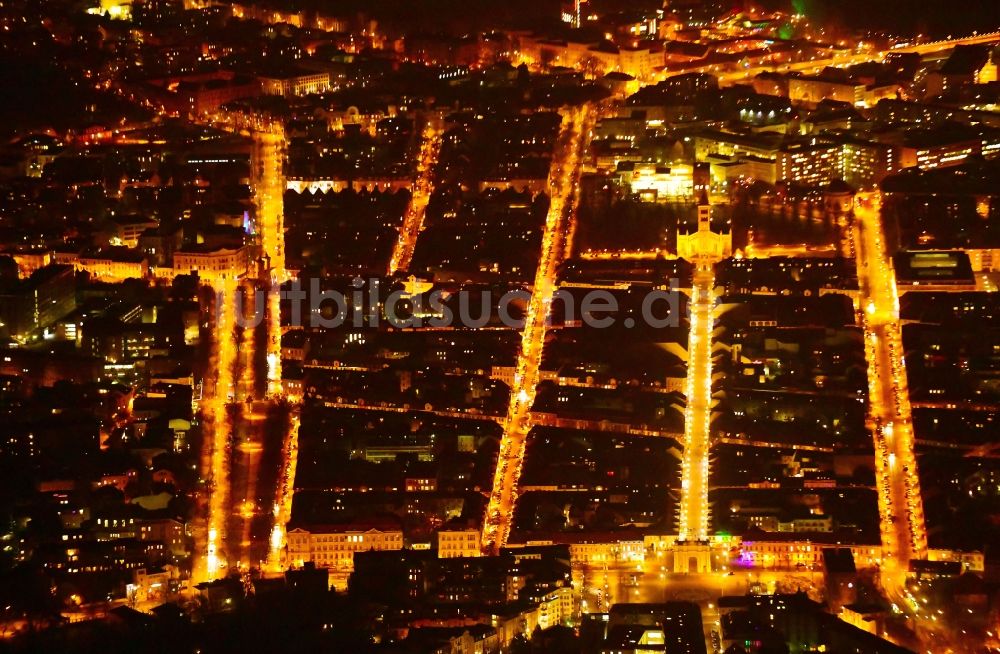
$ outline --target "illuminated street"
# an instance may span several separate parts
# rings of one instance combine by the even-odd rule
[[[265,269],[261,271],[270,282],[271,286],[268,296],[266,323],[267,355],[267,395],[281,395],[281,328],[279,316],[279,298],[277,289],[288,277],[285,265],[284,241],[283,196],[285,189],[285,179],[283,171],[286,145],[284,131],[279,125],[272,125],[268,129],[253,132],[255,179],[254,189],[257,211],[256,227]]]
[[[280,466],[275,499],[272,511],[273,522],[268,541],[266,567],[266,572],[280,572],[283,568],[282,552],[285,545],[286,526],[291,517],[295,475],[298,458],[298,439],[300,418],[297,410],[293,410],[290,418],[291,422],[282,445]]]
[[[237,288],[237,280],[223,276],[212,288],[215,293],[212,352],[205,377],[201,409],[204,437],[202,476],[206,483],[207,500],[206,507],[206,525],[196,539],[201,541],[195,552],[196,561],[192,578],[201,581],[214,579],[224,573],[229,553],[226,549],[227,526],[230,514],[230,440],[233,427],[230,420],[228,406],[235,394],[234,371],[237,355],[234,337],[234,299]]]
[[[443,127],[439,118],[435,115],[427,119],[422,132],[419,152],[416,163],[416,175],[409,204],[405,212],[389,264],[388,275],[407,270],[412,259],[418,237],[423,227],[427,205],[434,190],[434,173],[442,143]]]
[[[1000,24],[994,0],[783,0],[779,3],[686,1],[324,2],[313,0],[5,0],[0,9],[0,476],[0,641],[4,654],[339,652],[354,654],[1000,654],[1000,191]]]
[[[510,531],[517,499],[517,486],[523,464],[527,434],[530,429],[530,412],[534,399],[545,336],[547,319],[553,295],[556,289],[556,274],[566,252],[565,235],[571,231],[570,223],[575,219],[575,205],[584,149],[589,138],[594,108],[586,106],[566,111],[549,175],[550,202],[546,220],[539,263],[527,311],[504,430],[494,476],[493,486],[484,523],[482,540],[484,552],[495,553],[505,543]]]
[[[268,406],[284,401],[284,393],[282,389],[280,299],[277,288],[289,278],[285,267],[283,205],[283,195],[285,187],[284,164],[286,144],[283,130],[279,126],[253,134],[258,158],[256,189],[259,218],[258,227],[263,259],[268,269],[260,271],[269,283],[265,318],[267,393]],[[272,510],[268,512],[266,503],[258,508],[272,519],[266,543],[262,543],[262,551],[266,551],[267,569],[277,572],[282,562],[279,557],[284,544],[284,526],[290,517],[297,449],[298,421],[297,415],[293,415],[285,430],[280,446],[280,457]]]
[[[216,276],[215,285],[222,309],[212,331],[216,352],[211,361],[218,380],[214,396],[208,394],[202,404],[210,437],[205,439],[209,454],[207,521],[204,578],[215,579],[227,566],[258,567],[265,557],[272,557],[272,542],[282,542],[279,536],[268,536],[268,532],[283,533],[283,523],[274,523],[261,535],[254,525],[261,515],[287,520],[290,511],[280,512],[277,507],[290,505],[294,465],[296,428],[289,427],[281,445],[280,474],[275,492],[274,511],[269,511],[260,496],[266,491],[257,484],[265,443],[264,425],[272,402],[281,399],[281,329],[277,286],[288,277],[284,267],[283,222],[284,162],[285,142],[281,129],[273,127],[253,132],[255,182],[254,187],[257,209],[256,232],[262,255],[260,283],[239,283],[229,275]],[[253,294],[267,292],[267,301],[260,306],[264,309],[263,329],[249,328],[241,330],[239,340],[235,338],[233,314],[237,292],[243,293],[244,324],[255,325],[252,314],[258,307]],[[266,377],[266,398],[257,397],[257,341],[264,338],[264,373]],[[231,528],[239,533],[227,544],[227,535]]]
[[[707,72],[717,75],[720,82],[732,84],[750,80],[758,74],[775,71],[788,72],[799,72],[807,74],[817,74],[827,67],[843,68],[876,60],[882,60],[889,53],[899,54],[909,52],[925,55],[950,49],[962,45],[994,43],[1000,40],[1000,34],[995,32],[952,39],[947,39],[916,45],[906,45],[894,48],[890,51],[874,52],[843,52],[827,58],[818,58],[788,63],[777,62],[772,64],[748,67],[742,70],[733,70],[719,65],[691,67],[682,71],[672,71],[671,75],[683,72]]]
[[[713,314],[715,306],[714,277],[711,261],[697,262],[690,306],[690,325],[686,390],[684,452],[681,462],[682,480],[679,519],[679,540],[706,541],[709,535],[710,506],[708,500],[711,410],[712,406],[712,338],[714,321]]]
[[[898,317],[899,303],[891,260],[886,256],[877,196],[861,196],[857,204],[855,244],[865,328],[866,354],[869,364],[870,414],[875,434],[877,479],[884,549],[893,565],[898,566],[897,574],[906,572],[910,558],[926,558],[927,538],[914,449],[912,420]]]
[[[955,642],[942,633],[935,610],[921,603],[908,587],[910,560],[927,558],[927,536],[914,445],[914,435],[899,319],[899,301],[891,258],[886,257],[878,194],[860,194],[855,209],[856,222],[854,239],[857,258],[861,305],[864,316],[866,357],[868,361],[870,418],[875,440],[876,481],[883,549],[880,582],[886,595],[898,610],[912,617],[914,629],[928,651],[954,651]]]
[[[255,413],[253,404],[240,398],[252,398],[256,388],[255,345],[256,330],[251,328],[239,329],[240,339],[236,376],[238,423],[233,427],[237,442],[233,453],[232,472],[232,493],[235,519],[239,534],[238,565],[244,568],[251,559],[250,554],[253,522],[257,514],[257,484],[262,449],[260,428],[264,416]],[[252,285],[242,284],[243,304],[244,317],[253,308]]]

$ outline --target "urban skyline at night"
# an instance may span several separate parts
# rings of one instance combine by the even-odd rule
[[[513,0],[1,0],[0,10],[0,333],[0,652],[314,652],[436,654],[984,654],[1000,651],[1000,20],[995,0],[835,2],[819,0]]]

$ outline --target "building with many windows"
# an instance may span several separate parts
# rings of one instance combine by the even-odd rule
[[[104,281],[111,281],[135,278],[145,278],[149,271],[148,262],[143,254],[129,248],[121,247],[110,247],[92,254],[84,254],[57,252],[53,254],[53,260],[57,263],[63,263],[74,266],[77,270],[83,271]]]
[[[173,258],[175,274],[189,274],[198,273],[201,277],[240,276],[246,273],[249,262],[248,248],[244,246],[239,248],[223,247],[216,247],[212,248],[202,247],[190,248],[176,251]]]
[[[0,334],[20,340],[26,339],[30,334],[40,329],[47,329],[76,308],[76,287],[75,274],[72,267],[57,264],[45,266],[34,271],[28,279],[4,281],[0,284]]]
[[[442,530],[438,532],[438,558],[471,557],[476,557],[481,555],[480,531],[475,529],[466,529],[462,530]]]
[[[867,84],[845,80],[835,80],[822,77],[789,77],[788,81],[788,96],[791,101],[811,105],[816,105],[826,100],[842,102],[859,107],[871,107],[883,99],[895,99],[900,91],[899,84]]]
[[[570,624],[574,616],[573,587],[564,586],[533,596],[529,594],[529,601],[538,604],[538,628],[545,629],[551,627]]]
[[[815,142],[810,144],[797,144],[780,148],[776,158],[776,175],[777,181],[783,180],[811,186],[821,186],[841,177],[841,147],[836,144]]]
[[[778,134],[740,134],[710,130],[706,130],[695,137],[695,148],[696,160],[712,163],[713,171],[712,175],[714,183],[741,178],[751,178],[773,184],[782,180],[812,186],[822,186],[842,177],[842,146],[836,143],[814,139],[802,139],[788,140]]]
[[[385,529],[349,523],[336,525],[312,525],[308,528],[296,528],[289,530],[287,538],[287,561],[294,567],[301,567],[306,563],[311,562],[319,566],[341,571],[349,571],[353,569],[353,557],[356,552],[398,550],[403,548],[403,534],[399,528]]]
[[[845,182],[857,188],[872,188],[889,175],[898,170],[898,156],[894,148],[886,144],[860,139],[845,139],[842,143],[842,177]]]
[[[320,72],[300,70],[284,72],[259,76],[262,94],[269,95],[292,96],[326,92],[331,89],[330,80],[330,74],[326,72]]]
[[[915,167],[927,169],[959,165],[963,163],[971,156],[993,157],[1000,153],[1000,131],[989,129],[962,128],[958,126],[929,130],[912,130],[901,134],[894,139],[897,143],[900,168]]]

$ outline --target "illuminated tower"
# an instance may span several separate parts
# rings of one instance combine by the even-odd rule
[[[679,226],[677,237],[677,250],[679,258],[694,260],[703,257],[714,259],[720,259],[730,256],[732,252],[732,237],[731,230],[728,224],[724,229],[718,232],[713,231],[712,220],[712,209],[706,194],[703,190],[701,199],[697,208],[697,229],[693,233],[689,233],[686,226]]]
[[[581,27],[582,23],[582,11],[589,0],[563,0],[561,3],[561,18],[563,22],[568,23],[575,28]]]
[[[998,56],[996,51],[992,51],[986,64],[983,68],[979,70],[976,76],[976,84],[986,84],[998,81]]]

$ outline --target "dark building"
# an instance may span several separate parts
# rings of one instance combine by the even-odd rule
[[[615,604],[609,614],[591,614],[581,631],[586,651],[604,654],[629,654],[659,651],[681,654],[706,654],[706,646],[700,609],[696,604],[687,602]]]
[[[758,595],[721,598],[719,603],[722,631],[722,645],[724,649],[735,645],[750,653],[772,651],[785,645],[789,654],[797,654],[801,652],[826,651],[861,654],[912,654],[911,650],[893,644],[827,613],[822,605],[809,599],[803,592],[798,594]]]
[[[35,331],[49,328],[58,320],[76,309],[76,290],[75,275],[72,267],[64,265],[52,264],[36,270],[28,279],[0,282],[0,334],[7,337],[23,340]]]
[[[945,94],[963,85],[979,83],[984,71],[990,63],[991,59],[990,45],[960,45],[955,48],[940,69],[931,73],[927,77],[927,96],[931,97]]]
[[[968,255],[960,251],[902,251],[893,256],[898,284],[902,286],[925,287],[965,287],[969,290],[975,290],[975,280]]]

